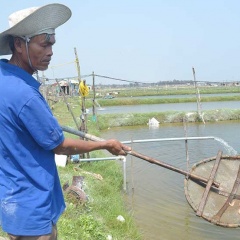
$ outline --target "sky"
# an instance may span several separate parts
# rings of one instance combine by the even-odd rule
[[[47,78],[64,78],[77,76],[74,48],[76,48],[80,65],[80,72],[83,77],[92,73],[132,81],[155,83],[160,81],[183,80],[193,80],[192,66],[194,67],[197,81],[216,81],[220,82],[231,81],[240,81],[240,0],[234,0],[118,0],[59,0],[58,2],[66,5],[72,10],[72,16],[68,22],[56,29],[56,43],[53,48],[54,55],[48,70],[43,73]],[[7,1],[1,0],[0,33],[8,28],[8,17],[11,13],[21,9],[53,3],[53,1],[43,0],[39,1],[33,0],[13,0]],[[96,77],[96,84],[122,83],[118,81]],[[1,56],[8,59],[10,56]],[[86,77],[87,82],[92,80]]]

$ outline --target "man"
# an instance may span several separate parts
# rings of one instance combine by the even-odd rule
[[[77,139],[65,139],[61,128],[52,114],[45,100],[39,92],[40,83],[31,76],[35,71],[47,69],[53,55],[52,48],[55,42],[55,29],[67,21],[72,16],[69,8],[60,4],[50,4],[39,8],[33,8],[22,10],[9,16],[10,28],[0,34],[0,55],[12,54],[9,61],[4,59],[0,61],[0,198],[1,202],[0,209],[0,220],[3,230],[9,234],[10,239],[19,240],[37,240],[57,239],[56,224],[65,207],[62,191],[54,159],[54,154],[72,155],[101,149],[105,149],[115,155],[126,155],[125,150],[129,152],[130,148],[113,139],[101,142],[88,142]]]

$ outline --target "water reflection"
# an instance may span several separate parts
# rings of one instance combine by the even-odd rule
[[[175,172],[163,168],[133,157],[127,156],[127,176],[128,184],[127,203],[132,210],[138,226],[143,233],[144,239],[151,240],[165,239],[168,240],[180,239],[189,240],[211,239],[215,240],[238,239],[240,233],[239,228],[235,229],[225,228],[214,225],[201,218],[197,217],[185,198],[184,191],[184,176]],[[184,141],[173,141],[171,142],[162,142],[136,143],[132,144],[133,150],[158,159],[182,169],[187,170],[186,154]],[[185,137],[184,126],[181,124],[165,124],[156,129],[150,129],[146,126],[138,127],[117,128],[108,130],[103,133],[104,138],[113,137],[123,141],[128,140],[158,138],[181,137]],[[198,137],[213,136],[217,138],[222,139],[239,153],[240,121],[230,121],[228,122],[222,122],[202,124],[187,124],[187,135],[190,137]],[[188,142],[189,158],[190,166],[199,161],[209,157],[216,156],[218,150],[222,150],[224,154],[228,154],[226,146],[215,140],[194,140]]]

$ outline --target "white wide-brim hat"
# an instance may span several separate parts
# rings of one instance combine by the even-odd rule
[[[9,46],[9,36],[17,36],[22,37],[29,36],[31,37],[39,34],[40,33],[48,33],[49,29],[55,29],[59,26],[66,22],[71,16],[71,10],[64,5],[55,3],[54,4],[50,4],[40,7],[35,7],[22,10],[14,13],[9,16],[9,22],[10,28],[4,32],[0,33],[0,55],[4,55],[13,54]]]

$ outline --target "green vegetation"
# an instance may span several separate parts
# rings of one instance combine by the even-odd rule
[[[196,89],[192,86],[168,86],[162,87],[164,86],[160,86],[158,87],[138,88],[134,88],[126,90],[127,91],[123,90],[123,92],[120,91],[121,96],[160,96],[179,95],[185,95],[196,94]],[[198,86],[199,90],[201,94],[207,94],[228,93],[240,93],[240,87],[238,86],[220,86],[216,87],[204,86]]]
[[[168,112],[163,112],[141,113],[130,113],[122,115],[123,114],[109,114],[99,115],[98,120],[98,125],[100,130],[106,129],[110,127],[129,126],[147,125],[149,119],[153,117],[157,119],[160,123],[174,123],[186,121],[191,122],[198,122],[203,120],[198,116],[197,112],[188,112],[188,113],[181,111],[170,111]],[[219,121],[232,120],[236,120],[240,119],[240,110],[224,109],[220,109],[218,110],[211,110],[203,112],[203,117],[205,122]]]
[[[64,168],[59,167],[60,178],[62,185],[68,182],[71,186],[72,176],[84,176],[84,190],[88,197],[88,201],[86,203],[82,203],[72,196],[65,193],[65,197],[67,205],[67,209],[60,219],[58,226],[60,240],[78,240],[76,239],[97,240],[106,239],[109,234],[113,239],[130,240],[141,239],[139,232],[134,224],[131,214],[126,208],[124,202],[125,193],[123,191],[123,179],[121,167],[121,163],[114,161],[102,161],[98,162],[83,162],[78,164],[70,163]],[[100,151],[96,151],[89,154],[91,158],[98,157],[106,157],[107,152]],[[88,124],[92,134],[98,135],[97,125],[93,122]],[[121,222],[116,219],[120,215],[124,216],[125,222]],[[64,118],[62,113],[60,121],[61,119],[62,123]],[[70,113],[65,113],[66,117]],[[100,176],[99,178],[95,176]]]
[[[141,239],[137,230],[133,223],[130,213],[128,213],[124,204],[124,195],[122,192],[122,173],[119,167],[120,165],[115,162],[109,161],[103,162],[86,163],[76,164],[68,164],[66,168],[59,168],[59,171],[62,183],[66,181],[71,182],[72,176],[84,176],[84,190],[89,198],[87,203],[83,203],[79,202],[70,195],[66,195],[67,209],[61,218],[58,224],[59,236],[60,240],[73,240],[78,239],[95,240],[105,240],[109,234],[115,239]],[[121,222],[116,219],[120,215],[124,216],[125,222]],[[100,151],[93,154],[99,157],[104,157]],[[94,175],[101,176],[101,178],[94,177],[96,176]]]
[[[110,106],[114,106],[135,105],[139,105],[156,104],[160,104],[179,103],[196,102],[196,97],[176,98],[141,98],[143,99],[135,98],[124,98],[116,97],[118,98],[110,99],[97,99],[97,102],[103,107]],[[231,96],[217,96],[205,97],[201,94],[201,102],[205,102],[234,101],[240,101],[240,93],[239,95]],[[81,104],[81,100],[77,97],[71,97],[73,98],[68,98],[69,105],[71,106],[73,112],[78,112],[78,116],[79,114],[79,108]],[[86,107],[91,109],[93,103],[91,98],[90,97],[86,99]],[[54,105],[54,108],[58,108],[56,109],[62,108],[62,104],[64,104],[63,100],[64,99],[60,98],[58,103]],[[56,114],[61,118],[61,116],[57,112],[56,110]],[[65,107],[64,110],[66,110]]]
[[[196,97],[187,97],[185,98],[145,98],[141,99],[137,98],[115,98],[110,100],[102,99],[98,100],[98,103],[102,106],[113,106],[128,105],[132,105],[151,104],[160,104],[175,103],[179,103],[196,102]],[[225,101],[239,101],[240,99],[240,93],[239,96],[223,96],[205,97],[201,96],[201,102],[206,102]],[[86,102],[88,106],[92,105],[91,99]]]
[[[111,106],[128,105],[151,104],[181,103],[190,102],[196,102],[196,91],[194,87],[171,87],[165,88],[161,87],[157,88],[155,87],[149,88],[140,87],[138,88],[134,88],[110,89],[106,89],[96,90],[96,93],[100,94],[104,96],[108,93],[118,92],[115,98],[111,99],[105,99],[101,97],[97,96],[97,102],[102,106]],[[223,86],[221,87],[199,87],[199,91],[201,95],[201,101],[204,102],[227,101],[240,101],[240,95],[230,96],[216,96],[206,96],[206,94],[240,93],[240,86]],[[89,108],[92,106],[92,100],[93,96],[91,91],[90,94],[86,99],[86,107]],[[187,95],[183,98],[169,97],[175,95]],[[138,98],[138,97],[148,96],[148,98]],[[160,98],[156,98],[156,96],[163,96]],[[74,98],[79,99],[78,96]],[[152,95],[155,98],[151,98]],[[164,96],[169,96],[165,98]]]
[[[144,87],[134,86],[127,88],[98,88],[96,89],[96,93],[100,94],[103,96],[110,92],[119,92],[118,97],[129,97],[150,96],[159,96],[180,95],[189,95],[196,94],[196,89],[192,86],[171,86],[165,85],[167,86],[160,86]],[[201,94],[209,94],[230,93],[240,93],[240,86],[198,86],[198,88]],[[92,97],[92,92],[90,92],[90,97]]]

